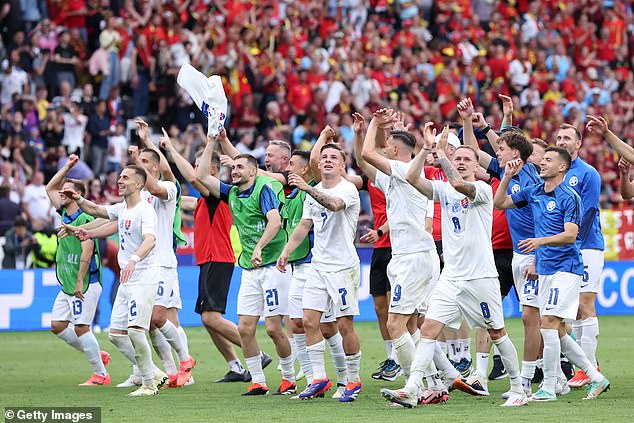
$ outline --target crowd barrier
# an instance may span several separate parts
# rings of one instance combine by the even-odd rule
[[[51,310],[59,289],[54,270],[0,270],[0,331],[16,331],[45,330],[50,328]],[[634,314],[634,261],[606,261],[597,300],[597,310],[599,315],[617,314]],[[185,326],[196,326],[201,324],[200,317],[194,311],[197,294],[198,268],[194,266],[182,266],[178,269],[183,307],[179,315],[181,323]],[[369,270],[372,250],[361,247],[358,251],[361,259],[361,282],[359,292],[360,315],[356,319],[360,321],[372,321],[376,319],[369,290]],[[110,295],[115,275],[108,269],[103,270],[103,292],[100,301],[98,324],[104,328],[109,326],[110,312]],[[228,301],[226,318],[237,322],[236,305],[241,273],[240,268],[234,270]],[[519,306],[513,292],[504,302],[504,312],[506,317],[516,317],[520,315]]]

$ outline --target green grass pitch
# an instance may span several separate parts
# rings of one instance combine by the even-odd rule
[[[422,406],[412,410],[386,406],[386,401],[378,394],[381,387],[402,387],[403,377],[392,383],[373,380],[370,375],[386,353],[376,323],[357,323],[363,353],[362,368],[363,392],[355,403],[343,404],[330,398],[301,401],[282,396],[240,397],[249,384],[243,383],[212,383],[227,371],[225,363],[202,328],[187,328],[192,356],[196,358],[195,385],[183,388],[162,390],[158,396],[143,398],[128,398],[124,395],[131,390],[114,387],[129,375],[130,369],[126,361],[107,340],[107,334],[97,335],[101,347],[112,354],[112,360],[108,368],[113,384],[107,387],[77,387],[91,375],[91,369],[85,357],[48,332],[18,333],[0,333],[0,406],[81,406],[102,407],[102,422],[326,422],[378,422],[383,421],[416,422],[546,422],[634,422],[634,374],[634,367],[629,365],[634,342],[631,329],[634,324],[634,316],[600,317],[601,329],[599,355],[602,371],[610,378],[612,389],[595,401],[582,401],[585,390],[575,391],[553,403],[533,404],[520,408],[502,409],[500,394],[508,389],[508,379],[489,383],[490,397],[471,397],[460,392],[453,392],[449,401],[443,405]],[[509,319],[506,324],[521,356],[522,334],[520,319]],[[265,372],[269,386],[275,390],[281,380],[274,362]],[[274,349],[263,327],[258,327],[258,334],[261,348],[273,355]],[[330,378],[336,377],[328,357]],[[300,388],[305,387],[305,381],[300,381]]]

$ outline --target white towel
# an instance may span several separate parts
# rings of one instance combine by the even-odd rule
[[[227,99],[222,84],[220,76],[214,75],[208,78],[189,64],[186,63],[181,66],[177,79],[178,84],[190,95],[197,106],[208,118],[208,135],[214,137],[218,135],[223,128],[227,112]]]

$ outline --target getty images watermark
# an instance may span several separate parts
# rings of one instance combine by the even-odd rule
[[[101,423],[101,408],[90,407],[6,407],[4,413],[5,423],[22,422],[36,422],[47,423],[58,422],[62,423],[70,422],[75,423],[86,422]]]

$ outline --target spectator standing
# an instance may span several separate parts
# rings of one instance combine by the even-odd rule
[[[72,102],[71,105],[70,112],[63,114],[64,132],[64,136],[61,143],[66,147],[68,154],[74,154],[81,156],[84,151],[84,141],[86,128],[89,118],[82,113],[77,102]]]
[[[99,98],[103,100],[107,99],[111,89],[119,83],[120,72],[119,51],[119,45],[121,41],[121,36],[117,29],[117,24],[118,20],[114,17],[110,17],[107,21],[107,26],[101,33],[99,37],[100,48],[104,50],[108,53],[108,64],[109,73],[104,75],[101,84]]]
[[[28,229],[27,221],[22,218],[17,218],[12,228],[7,231],[4,235],[5,239],[5,243],[3,247],[4,253],[2,264],[2,269],[22,269],[26,268],[27,262],[27,257],[33,249],[33,234]]]
[[[110,119],[106,113],[106,102],[100,99],[95,106],[95,113],[89,116],[87,127],[88,134],[90,135],[90,147],[91,167],[96,176],[105,172],[106,168],[108,141],[108,136],[112,134],[110,127]]]
[[[22,207],[30,222],[32,222],[36,219],[40,219],[48,223],[52,222],[52,214],[53,210],[44,185],[44,176],[42,172],[36,171],[34,174],[30,184],[25,187],[24,194],[22,201]]]

